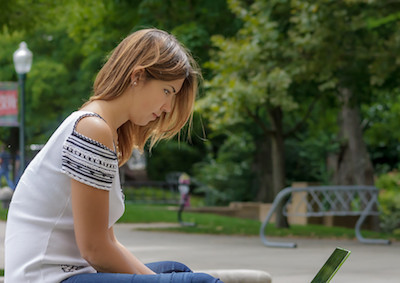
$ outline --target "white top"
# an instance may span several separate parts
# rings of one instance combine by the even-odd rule
[[[5,242],[5,283],[28,282],[59,282],[71,276],[81,273],[92,273],[97,272],[81,256],[75,240],[71,202],[71,178],[92,186],[96,188],[110,191],[109,198],[110,202],[109,223],[109,228],[121,217],[124,211],[124,197],[120,187],[117,155],[114,151],[99,143],[76,132],[75,125],[82,117],[99,115],[83,111],[78,111],[71,114],[59,127],[46,144],[29,165],[22,176],[14,193],[8,214]]]

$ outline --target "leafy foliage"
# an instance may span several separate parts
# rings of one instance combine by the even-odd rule
[[[0,81],[17,81],[11,56],[23,39],[34,53],[33,67],[27,78],[26,115],[27,143],[44,143],[64,117],[79,107],[91,92],[93,81],[107,55],[124,36],[142,27],[157,27],[173,32],[189,49],[203,66],[206,82],[197,110],[203,117],[209,140],[206,144],[196,140],[190,147],[183,143],[159,144],[149,161],[150,175],[163,180],[166,171],[179,170],[195,173],[216,192],[215,204],[238,199],[250,200],[255,194],[256,159],[271,160],[272,153],[261,152],[259,144],[267,141],[278,127],[284,136],[287,181],[300,180],[328,182],[330,174],[327,170],[326,159],[329,154],[338,152],[342,143],[336,136],[338,132],[337,115],[341,103],[337,91],[344,86],[353,90],[352,105],[362,109],[364,137],[378,172],[387,172],[399,166],[398,132],[393,129],[399,128],[399,89],[400,41],[399,32],[400,7],[397,1],[365,0],[315,0],[257,0],[251,1],[225,0],[167,0],[90,0],[86,1],[76,0],[2,0],[0,4],[0,65]],[[0,133],[2,139],[13,140],[10,129],[1,128]],[[282,123],[274,125],[271,112],[282,113]],[[202,130],[198,128],[194,134],[203,137]],[[194,170],[190,168],[194,162],[200,162]]]
[[[101,0],[63,0],[55,2],[51,0],[31,1],[1,1],[0,24],[1,28],[0,41],[2,45],[0,52],[0,60],[2,67],[0,71],[0,81],[17,81],[12,60],[12,54],[18,47],[19,42],[23,40],[27,42],[34,55],[32,68],[27,77],[26,94],[26,117],[27,143],[44,143],[59,124],[69,113],[77,109],[90,96],[94,79],[110,51],[128,34],[142,27],[158,27],[172,32],[191,49],[194,55],[200,62],[208,60],[208,51],[210,47],[210,34],[236,31],[234,15],[227,9],[225,1],[182,1],[138,0],[134,1],[122,0],[115,1]],[[179,160],[184,160],[186,152],[173,149],[174,157],[180,156]],[[2,137],[9,136],[9,129],[2,129]],[[169,148],[161,146],[157,151],[163,156],[163,148],[168,152]],[[171,160],[165,167],[159,174],[165,173],[171,164]],[[188,162],[176,162],[182,166],[191,167]],[[202,146],[197,142],[200,149],[189,149],[192,153],[201,150]],[[194,161],[190,158],[186,161]]]
[[[233,134],[229,135],[225,143],[220,147],[216,159],[210,154],[204,163],[198,163],[195,167],[195,176],[202,182],[208,187],[203,189],[207,196],[206,200],[208,205],[217,205],[226,204],[232,201],[251,201],[255,193],[254,188],[250,187],[253,177],[251,165],[252,157],[255,149],[250,135],[244,133],[240,136]]]
[[[398,145],[400,138],[399,132],[393,129],[398,129],[400,126],[400,108],[399,89],[397,88],[390,90],[381,90],[377,92],[376,99],[369,104],[363,105],[362,110],[364,115],[365,135],[365,140],[369,147],[371,153],[371,157],[374,163],[375,169],[377,174],[383,174],[399,168],[400,164],[400,149]]]
[[[385,89],[392,90],[394,85],[398,84],[398,53],[399,43],[397,30],[399,26],[398,15],[399,3],[389,1],[367,1],[359,0],[345,1],[321,0],[312,2],[304,0],[286,1],[278,0],[267,1],[261,0],[251,1],[229,0],[229,7],[243,23],[242,27],[234,37],[218,36],[212,37],[212,42],[216,48],[206,66],[214,71],[214,76],[206,84],[206,96],[200,100],[197,108],[208,116],[212,130],[223,134],[234,128],[236,133],[242,129],[241,125],[247,125],[253,129],[257,126],[264,133],[266,138],[273,140],[279,129],[285,139],[286,161],[290,169],[276,174],[274,178],[280,178],[283,173],[290,181],[295,179],[310,180],[326,183],[331,180],[326,164],[328,156],[333,153],[340,154],[341,146],[345,146],[347,140],[341,140],[337,137],[340,130],[337,119],[341,104],[345,102],[341,94],[343,88],[350,90],[352,94],[347,103],[353,108],[368,107],[377,97]],[[378,126],[369,130],[371,136],[385,129]],[[260,139],[259,131],[251,131],[254,142]],[[272,148],[271,155],[265,157],[274,159],[273,155],[276,150]],[[282,121],[277,119],[280,110]],[[370,137],[371,145],[377,144]],[[377,122],[379,116],[375,116],[373,121]],[[393,96],[387,103],[393,103]],[[391,111],[393,119],[397,114]],[[278,166],[271,166],[275,171]]]
[[[153,180],[165,180],[165,177],[168,172],[186,172],[190,175],[192,173],[191,166],[195,163],[201,161],[202,157],[201,152],[195,148],[184,142],[172,141],[166,142],[161,142],[152,151],[148,158],[148,173],[149,177]]]
[[[400,174],[396,169],[396,171],[381,175],[376,182],[376,186],[380,189],[379,200],[381,207],[382,214],[381,217],[381,226],[383,231],[390,233],[400,234]]]

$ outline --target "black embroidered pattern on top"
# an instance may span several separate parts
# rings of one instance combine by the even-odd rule
[[[118,161],[115,153],[111,152],[96,145],[81,139],[79,137],[71,135],[67,139],[63,146],[62,155],[62,170],[70,176],[77,180],[92,186],[102,189],[110,190],[112,182],[118,171]]]
[[[62,151],[62,171],[74,179],[91,186],[101,189],[110,190],[115,176],[118,176],[118,159],[116,153],[100,143],[78,133],[74,130],[64,143]],[[77,120],[79,121],[83,117],[88,115],[83,115]]]
[[[63,272],[66,273],[71,273],[79,270],[85,268],[85,266],[81,266],[67,265],[62,265],[60,266]]]

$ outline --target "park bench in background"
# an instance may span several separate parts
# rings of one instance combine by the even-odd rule
[[[265,219],[262,223],[260,230],[260,237],[263,244],[270,247],[285,247],[292,248],[296,247],[296,243],[286,242],[274,242],[266,239],[266,235],[267,225],[278,207],[283,204],[283,214],[286,216],[292,215],[310,217],[333,216],[360,216],[355,226],[355,233],[357,238],[361,243],[370,244],[390,244],[390,241],[382,239],[370,239],[364,238],[361,234],[360,229],[367,216],[375,216],[379,215],[378,190],[376,187],[370,186],[310,186],[312,187],[296,188],[290,187],[283,190],[277,195]],[[292,201],[295,195],[300,199],[295,206]]]

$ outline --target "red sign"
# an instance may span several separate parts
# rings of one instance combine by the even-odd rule
[[[18,95],[17,84],[14,82],[0,82],[0,126],[4,126],[11,127],[19,126],[18,119]]]
[[[0,88],[0,116],[11,115],[17,115],[18,113],[18,95],[17,90],[1,90]]]

